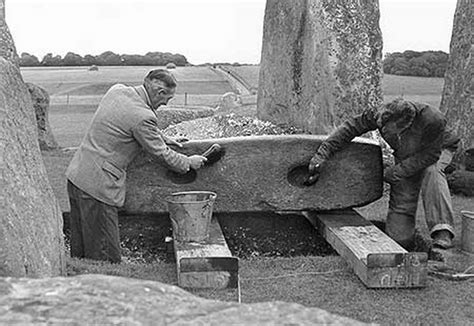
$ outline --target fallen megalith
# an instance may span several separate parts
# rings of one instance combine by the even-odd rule
[[[177,287],[152,281],[101,275],[82,275],[73,277],[61,277],[40,279],[10,278],[0,278],[0,324],[39,324],[78,325],[82,324],[99,325],[268,325],[313,325],[317,324],[358,325],[366,325],[361,322],[334,314],[318,308],[311,308],[298,304],[278,301],[248,304],[240,304],[236,302],[223,302],[204,299],[193,295]]]
[[[165,197],[173,192],[198,190],[212,191],[218,194],[213,210],[218,212],[304,210],[332,210],[365,205],[378,199],[382,194],[382,159],[380,146],[374,142],[363,138],[358,138],[330,159],[317,183],[309,187],[302,184],[306,179],[308,162],[326,136],[299,135],[256,136],[195,140],[184,143],[184,147],[176,150],[187,155],[204,153],[214,142],[218,144],[226,151],[221,159],[212,165],[181,175],[170,171],[158,159],[143,152],[129,167],[127,178],[127,192],[124,209],[127,213],[136,214],[144,213],[167,212]]]
[[[301,128],[306,132],[314,134],[328,134],[345,119],[370,108],[376,110],[382,102],[381,82],[382,78],[382,38],[379,26],[379,10],[378,1],[360,1],[356,0],[340,1],[306,0],[266,0],[261,61],[260,65],[257,113],[260,119]]]

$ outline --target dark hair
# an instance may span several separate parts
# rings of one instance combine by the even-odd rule
[[[414,118],[415,118],[416,112],[415,104],[413,102],[405,100],[402,98],[398,98],[384,105],[384,109],[381,113],[382,125],[385,125],[388,121],[392,121],[396,123],[397,127],[401,127],[406,126],[412,123]]]
[[[177,83],[176,79],[171,73],[166,70],[162,69],[156,69],[151,71],[150,71],[145,78],[145,81],[149,80],[150,81],[154,80],[158,80],[164,83],[167,88],[175,88],[177,87]]]

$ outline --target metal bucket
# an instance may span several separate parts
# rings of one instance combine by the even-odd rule
[[[474,212],[466,211],[461,211],[462,219],[461,243],[461,246],[462,250],[469,252],[474,253]]]
[[[173,231],[175,239],[182,242],[198,242],[206,240],[209,234],[209,227],[212,216],[213,204],[217,196],[215,193],[206,191],[192,191],[188,192],[181,192],[173,193],[166,198],[170,218],[172,222]]]

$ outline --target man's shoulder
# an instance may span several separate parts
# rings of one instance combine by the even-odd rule
[[[110,87],[106,94],[111,93],[126,93],[134,91],[134,89],[132,86],[128,86],[120,83],[117,83]]]
[[[445,115],[438,109],[430,105],[426,104],[421,104],[420,107],[420,114],[422,118],[428,122],[435,122],[437,121],[445,123],[446,121]]]

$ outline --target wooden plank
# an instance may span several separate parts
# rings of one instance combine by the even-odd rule
[[[426,286],[427,276],[427,253],[410,253],[367,220],[351,209],[338,211],[326,212],[305,212],[306,218],[321,230],[325,238],[333,247],[351,266],[356,274],[367,287],[372,288],[413,288]]]
[[[167,207],[164,198],[171,193],[180,191],[205,190],[218,193],[213,212],[328,210],[359,206],[369,203],[381,197],[382,193],[382,159],[380,147],[374,142],[363,138],[358,138],[345,148],[334,155],[329,161],[318,182],[310,187],[302,185],[307,175],[307,165],[318,147],[326,137],[311,135],[281,135],[277,136],[258,136],[212,139],[187,142],[180,151],[188,155],[202,153],[214,143],[220,144],[226,153],[217,163],[181,177],[169,172],[164,165],[151,155],[142,154],[128,167],[127,184],[127,194],[124,209],[129,214],[167,212]]]
[[[179,286],[187,288],[212,288],[216,289],[229,288],[237,288],[238,284],[238,258],[233,257],[228,247],[217,219],[213,218],[210,225],[209,237],[206,241],[200,242],[183,242],[174,240],[174,247],[177,266],[178,282]]]

